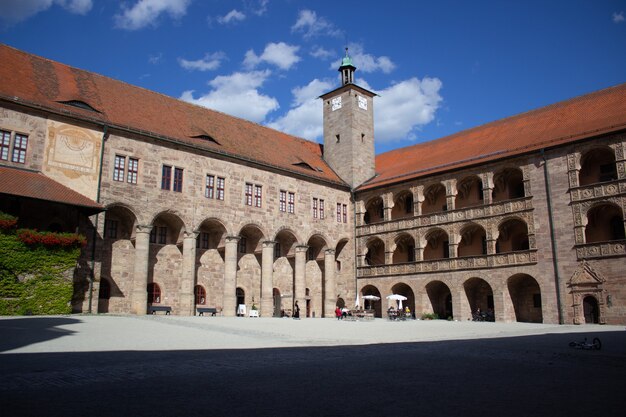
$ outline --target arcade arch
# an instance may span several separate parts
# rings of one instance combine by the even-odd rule
[[[529,248],[528,228],[525,222],[516,218],[510,218],[501,223],[498,228],[498,237],[496,241],[496,253],[502,253],[528,250]]]
[[[455,203],[455,208],[459,209],[483,204],[483,184],[481,179],[477,175],[472,175],[461,180],[457,185],[457,193]]]
[[[428,232],[425,237],[427,243],[424,249],[423,259],[426,261],[430,260],[443,259],[449,258],[449,240],[448,233],[442,229],[436,228]]]
[[[400,233],[395,239],[395,249],[393,253],[393,257],[392,262],[394,264],[410,262],[415,262],[415,240],[410,234],[406,233]]]
[[[384,221],[384,206],[383,201],[381,197],[374,197],[368,201],[365,207],[365,212],[363,220],[365,224],[370,224]]]
[[[616,161],[614,151],[610,148],[605,147],[601,148],[595,148],[585,153],[581,158],[581,168],[579,172],[579,185],[584,186],[604,182],[612,181],[617,179]]]
[[[507,279],[507,284],[509,292],[514,308],[516,321],[520,322],[543,323],[541,296],[541,290],[539,284],[532,276],[525,274],[515,274]]]
[[[440,183],[429,185],[425,190],[424,193],[425,200],[422,204],[422,214],[424,215],[446,211],[448,210],[447,203],[446,195],[446,191],[445,187]]]
[[[590,209],[587,214],[587,223],[585,229],[585,239],[586,243],[593,243],[625,239],[626,232],[623,215],[621,208],[614,204],[610,203],[603,203],[595,206]]]
[[[458,257],[487,255],[486,231],[483,227],[475,223],[471,223],[462,228],[460,233],[461,235],[461,239],[458,248]]]
[[[453,317],[452,299],[451,292],[448,286],[441,281],[431,281],[426,286],[426,292],[431,304],[433,313],[437,314],[440,319],[447,319]]]
[[[488,320],[495,321],[494,304],[493,291],[488,282],[481,278],[474,277],[467,280],[463,285],[472,313],[476,313],[478,311],[487,313]]]
[[[495,203],[512,199],[521,198],[525,196],[524,184],[522,171],[517,168],[505,168],[495,173],[494,178],[494,187],[492,193],[493,202]]]
[[[414,203],[413,194],[409,191],[405,190],[397,194],[394,200],[394,205],[391,211],[391,218],[395,220],[398,219],[407,218],[413,216],[413,209]]]

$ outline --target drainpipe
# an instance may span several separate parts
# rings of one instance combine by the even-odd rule
[[[544,177],[546,186],[547,204],[549,222],[552,253],[552,259],[556,291],[556,296],[558,316],[559,324],[564,324],[561,297],[561,289],[557,253],[557,244],[555,236],[554,224],[552,206],[550,184],[544,147],[540,151],[543,162]]]
[[[356,204],[356,199],[355,195],[354,188],[351,188],[350,192],[353,205],[353,226],[354,234],[353,238],[354,242],[353,248],[354,254],[354,268],[355,290],[355,301],[358,294],[358,289],[357,258],[357,227]]]
[[[98,232],[99,218],[100,214],[98,212],[96,215],[94,227],[92,235],[91,269],[89,280],[89,290],[88,309],[88,313],[92,315],[93,291],[93,286],[95,277],[94,275],[95,265],[96,243]],[[103,129],[102,142],[100,158],[100,164],[98,178],[97,189],[96,202],[100,204],[100,197],[103,169],[103,165],[105,142],[108,137],[108,128],[104,124]]]

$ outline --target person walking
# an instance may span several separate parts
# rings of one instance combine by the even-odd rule
[[[336,313],[337,320],[341,320],[343,318],[341,309],[338,305],[335,310],[335,315]]]
[[[300,316],[299,318],[300,312],[300,308],[297,301],[295,302],[293,318],[299,320]]]

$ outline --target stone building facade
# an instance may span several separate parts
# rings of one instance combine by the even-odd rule
[[[624,220],[626,205],[626,84],[476,128],[446,138],[374,156],[374,94],[354,84],[354,66],[347,55],[340,68],[343,85],[323,96],[324,146],[7,47],[0,46],[0,74],[9,81],[0,86],[1,167],[16,177],[35,172],[67,191],[64,197],[22,194],[0,187],[0,210],[18,214],[22,223],[37,224],[41,229],[80,231],[90,239],[75,274],[75,311],[145,314],[150,306],[169,306],[173,314],[194,315],[199,307],[212,307],[230,317],[255,307],[263,317],[292,315],[297,301],[301,317],[332,317],[336,305],[352,307],[367,294],[381,298],[366,302],[380,318],[395,301],[385,299],[390,294],[401,294],[414,314],[435,313],[440,317],[468,321],[479,308],[498,320],[555,323],[626,323],[626,244]]]

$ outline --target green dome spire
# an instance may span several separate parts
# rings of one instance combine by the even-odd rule
[[[341,66],[354,66],[350,57],[348,54],[348,49],[346,46],[345,51],[346,51],[345,56],[342,60],[342,62]]]

